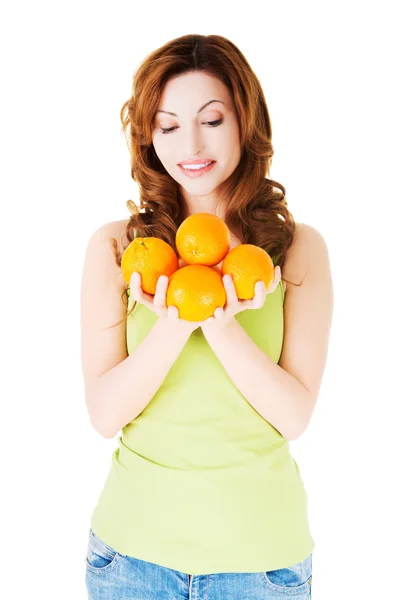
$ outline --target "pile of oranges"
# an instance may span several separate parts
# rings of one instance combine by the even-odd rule
[[[191,321],[202,321],[214,315],[216,308],[225,306],[227,298],[222,278],[225,274],[231,275],[238,299],[248,300],[253,298],[256,281],[263,281],[267,290],[274,278],[274,266],[270,255],[260,247],[250,244],[241,244],[230,250],[230,232],[224,221],[212,213],[196,213],[186,218],[177,230],[175,242],[181,261],[169,244],[157,237],[138,237],[129,244],[122,255],[121,268],[123,278],[129,286],[132,273],[136,271],[140,273],[142,290],[151,295],[155,294],[158,278],[165,274],[169,279],[166,298],[166,306],[175,305],[178,309],[180,318]],[[182,261],[185,266],[179,266]],[[217,266],[222,261],[221,267]]]

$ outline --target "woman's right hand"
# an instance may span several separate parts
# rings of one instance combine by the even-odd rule
[[[141,276],[139,272],[133,272],[130,279],[130,294],[134,300],[144,305],[161,318],[167,319],[176,324],[178,329],[187,331],[189,334],[200,326],[200,322],[194,322],[179,318],[179,312],[177,307],[173,305],[166,307],[166,296],[169,280],[167,276],[163,275],[158,278],[156,286],[156,291],[154,296],[143,291],[141,285]]]

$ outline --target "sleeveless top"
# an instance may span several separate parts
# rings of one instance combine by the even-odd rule
[[[308,499],[298,465],[291,455],[288,441],[252,407],[234,384],[198,327],[191,335],[156,393],[140,415],[122,428],[105,483],[91,518],[91,529],[106,543],[122,554],[193,575],[229,572],[264,572],[288,567],[302,561],[312,553],[315,545],[308,523]],[[275,291],[267,295],[262,309],[248,309],[236,315],[236,319],[254,341],[276,364],[280,360],[283,342],[283,318],[284,288],[281,280]],[[142,304],[138,303],[127,319],[126,332],[128,354],[132,354],[151,329],[159,317]],[[135,303],[129,295],[128,312]]]

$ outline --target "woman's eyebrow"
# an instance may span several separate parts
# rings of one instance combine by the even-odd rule
[[[223,104],[225,104],[225,103],[219,100],[210,100],[210,101],[203,105],[197,112],[197,114],[198,114],[207,107],[210,103],[215,102],[219,102]],[[160,113],[159,112],[168,114],[173,116],[177,116],[177,117],[179,116],[175,113],[163,110],[157,110],[156,113]]]

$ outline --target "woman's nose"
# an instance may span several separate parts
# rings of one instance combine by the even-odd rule
[[[187,157],[196,157],[196,155],[204,150],[204,145],[203,135],[198,125],[188,126],[186,142],[186,146],[184,150]]]

